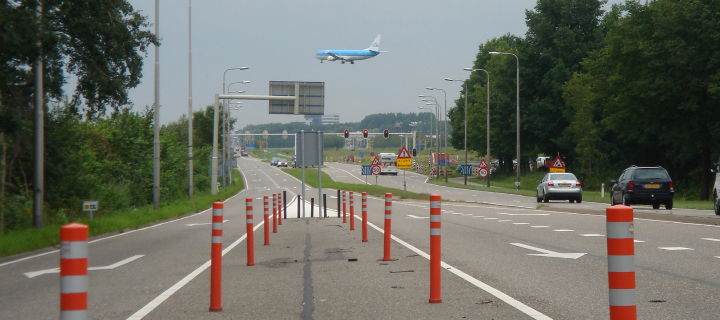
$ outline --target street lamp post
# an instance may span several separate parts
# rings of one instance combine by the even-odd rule
[[[214,134],[213,143],[212,164],[212,168],[217,168],[218,161],[217,146],[217,136]],[[211,194],[217,194],[218,188],[216,178],[217,180],[217,171],[213,171],[211,175],[212,176],[211,181]],[[245,70],[249,67],[240,67],[238,68],[234,68],[226,69],[223,75],[223,82],[222,86],[223,96],[225,93],[225,76],[227,71],[234,70]],[[219,114],[218,109],[216,106],[214,117],[214,127],[218,129],[219,123]]]
[[[419,97],[430,98],[434,100],[424,99],[421,100],[426,102],[426,105],[430,105],[434,104],[436,108],[436,113],[435,111],[436,119],[436,149],[437,149],[436,153],[438,156],[438,161],[439,157],[440,150],[442,143],[442,141],[439,136],[440,121],[439,117],[440,113],[439,105],[436,98],[432,96],[424,95],[419,95]],[[436,162],[436,174],[437,172],[436,180],[439,180],[439,161]]]
[[[432,131],[433,126],[433,122],[431,118],[430,121],[430,128],[428,146],[427,148],[429,152],[429,157],[428,159],[429,165],[430,167],[430,163],[432,148],[432,137],[433,129]],[[433,116],[434,114],[430,108],[419,106],[418,109],[422,109],[430,111],[430,112]]]
[[[229,100],[225,100],[224,103],[225,107],[223,117],[223,163],[224,167],[229,160],[229,155],[230,153],[228,146],[226,150],[226,146],[229,142],[227,136],[229,132],[229,124],[228,119],[229,115]],[[233,93],[241,93],[246,92],[242,90],[235,92],[230,92],[230,87],[234,84],[246,84],[251,82],[249,81],[236,81],[228,84],[227,89],[228,94]],[[230,173],[223,176],[223,188],[225,191],[226,179],[228,184],[231,184],[232,172],[231,170]],[[223,170],[228,170],[225,166]]]
[[[486,137],[487,141],[486,146],[487,148],[486,153],[487,161],[490,162],[490,89],[489,72],[484,69],[479,69],[465,68],[462,70],[471,71],[484,71],[487,76],[487,83],[486,85],[487,89],[486,98],[487,102],[486,113]],[[487,187],[490,187],[490,168],[488,168]]]
[[[520,149],[520,115],[519,92],[519,60],[518,56],[512,53],[500,52],[489,52],[490,55],[511,55],[515,57],[517,62],[516,67],[516,86],[517,84],[516,93],[517,115],[516,124],[517,136],[516,151],[517,171],[516,186],[518,190],[520,187],[520,172],[521,168]]]
[[[467,83],[463,83],[463,85],[465,89],[465,105],[464,126],[464,141],[465,161],[465,165],[469,164],[468,163],[467,154],[467,110],[468,106],[467,102],[468,96],[467,98],[468,92]],[[462,82],[463,80],[452,79],[450,78],[446,78],[443,80],[450,81],[460,81]],[[464,175],[464,184],[467,185],[467,175]]]
[[[449,162],[447,150],[447,127],[448,123],[447,114],[447,101],[445,89],[437,88],[426,87],[427,90],[441,90],[444,94],[444,111],[443,115],[444,123],[444,145],[445,160],[444,165],[445,169],[445,181],[447,184],[448,180],[447,167],[449,165],[448,161]]]

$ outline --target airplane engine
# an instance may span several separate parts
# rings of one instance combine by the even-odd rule
[[[334,61],[335,59],[336,58],[332,56],[328,56],[327,59],[329,61]]]

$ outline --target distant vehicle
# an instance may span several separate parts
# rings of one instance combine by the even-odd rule
[[[551,157],[547,156],[541,156],[536,159],[536,161],[537,167],[541,167],[546,166],[546,160],[551,160]]]
[[[277,166],[279,162],[282,159],[274,157],[272,159],[271,157],[270,164],[272,166]]]
[[[381,175],[398,175],[399,171],[397,167],[397,154],[393,153],[380,153],[378,156],[380,162],[382,166]]]
[[[276,166],[279,167],[287,167],[288,165],[288,163],[286,159],[281,159],[277,162]]]
[[[536,182],[540,183],[537,188],[537,202],[549,202],[549,200],[567,200],[571,203],[575,202],[580,203],[582,202],[582,189],[581,184],[577,179],[575,175],[571,173],[547,173],[542,180]]]
[[[711,172],[715,173],[715,181],[713,189],[713,195],[714,211],[716,215],[720,215],[720,199],[719,195],[720,191],[720,161],[717,163],[713,163],[713,167],[711,170]]]
[[[660,205],[664,204],[666,209],[670,211],[673,207],[674,187],[671,178],[665,169],[659,166],[655,167],[639,167],[633,166],[626,168],[617,180],[610,180],[613,184],[611,191],[611,205],[620,204],[626,205],[635,204],[650,204],[655,209],[659,209]]]
[[[248,151],[242,150],[241,152],[241,156],[243,157],[247,157],[250,155],[246,152]]]
[[[378,35],[375,40],[371,45],[371,46],[363,50],[322,50],[318,52],[315,56],[321,63],[325,60],[330,61],[339,61],[343,64],[347,61],[354,65],[354,60],[363,60],[371,58],[376,56],[380,54],[379,48],[381,37],[381,35]]]

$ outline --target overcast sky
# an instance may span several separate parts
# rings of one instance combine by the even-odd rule
[[[312,81],[325,82],[325,114],[340,114],[340,122],[358,122],[368,115],[376,113],[419,112],[418,107],[424,105],[417,96],[423,94],[435,95],[441,103],[444,98],[442,91],[427,91],[426,86],[446,89],[448,109],[459,96],[462,82],[446,82],[443,78],[466,79],[470,74],[463,67],[471,67],[480,44],[508,33],[524,37],[526,31],[525,10],[534,8],[536,0],[472,0],[434,1],[424,0],[402,1],[376,0],[350,1],[309,1],[287,0],[259,1],[197,0],[192,2],[192,107],[195,112],[213,103],[214,95],[222,92],[223,73],[229,68],[246,67],[250,69],[228,71],[224,82],[251,81],[251,84],[234,84],[230,91],[246,90],[246,94],[268,95],[268,81]],[[177,121],[188,110],[188,1],[160,1],[160,86],[161,124]],[[390,51],[368,60],[358,61],[354,64],[334,62],[321,63],[313,56],[321,49],[366,49],[379,33],[383,36],[379,50]],[[303,115],[268,115],[268,101],[246,101],[240,110],[231,112],[232,116],[239,119],[238,129],[248,124],[302,121]],[[142,83],[129,92],[136,111],[153,104],[154,48],[151,48],[144,64]],[[155,8],[153,0],[129,0],[136,10],[140,10],[154,23]]]

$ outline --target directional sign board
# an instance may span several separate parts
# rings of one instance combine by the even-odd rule
[[[402,145],[402,147],[399,154],[397,158],[397,166],[395,166],[399,169],[411,169],[412,167],[412,158],[409,153],[406,147]]]
[[[565,165],[563,161],[561,159],[559,155],[558,155],[549,169],[549,172],[553,173],[560,172],[565,172]]]
[[[380,175],[381,173],[382,167],[379,165],[373,165],[371,170],[373,175]]]
[[[461,174],[464,175],[472,175],[472,165],[468,165],[470,164],[466,165],[460,165]]]
[[[489,172],[489,168],[485,159],[481,159],[481,161],[479,165],[478,166],[478,170],[477,172],[479,177],[484,178],[485,178],[488,176]]]
[[[370,165],[362,165],[362,175],[371,175],[372,173],[372,166]]]
[[[97,211],[98,209],[98,201],[84,201],[83,204],[83,211]]]
[[[324,99],[325,95],[324,88],[324,82],[305,82],[283,81],[270,81],[269,96],[275,96],[292,97],[297,99],[297,101],[289,100],[269,100],[269,114],[295,114],[324,115]]]

